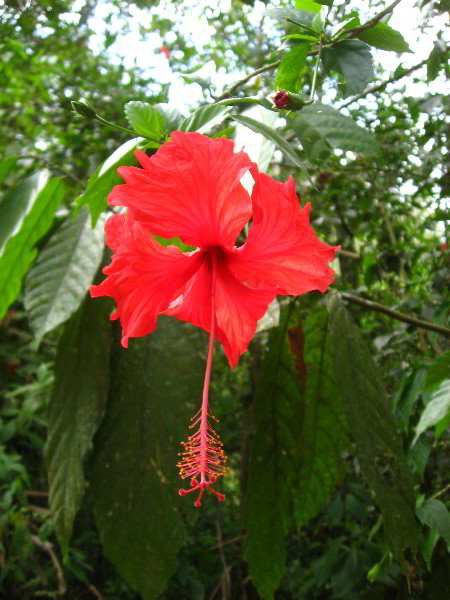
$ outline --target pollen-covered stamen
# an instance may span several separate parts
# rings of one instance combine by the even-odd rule
[[[177,465],[180,470],[181,479],[191,478],[191,488],[186,490],[182,489],[179,492],[181,496],[198,490],[198,495],[194,505],[200,507],[205,489],[216,495],[220,501],[224,500],[224,495],[213,489],[211,485],[215,483],[217,478],[225,474],[227,470],[226,464],[227,458],[224,453],[223,446],[218,435],[210,424],[210,420],[218,422],[214,416],[208,409],[208,395],[211,372],[215,327],[215,292],[217,269],[217,259],[216,252],[214,248],[210,253],[211,257],[212,277],[211,328],[208,349],[208,353],[204,383],[202,404],[201,408],[191,420],[190,430],[198,426],[198,430],[188,438],[187,442],[182,442],[184,452],[178,453],[182,458]]]

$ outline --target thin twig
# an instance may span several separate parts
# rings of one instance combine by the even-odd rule
[[[217,532],[218,546],[219,554],[223,569],[223,573],[221,578],[222,584],[222,600],[229,600],[231,593],[230,570],[232,569],[227,564],[225,556],[223,549],[223,538],[221,529],[220,524],[217,519],[215,523]]]
[[[441,490],[432,495],[431,498],[436,498],[440,496],[445,494],[446,492],[450,490],[450,484],[449,484]]]
[[[399,4],[401,0],[395,0],[392,4],[387,7],[380,12],[371,19],[362,25],[353,29],[343,30],[339,33],[333,42],[337,41],[339,39],[345,35],[345,39],[350,39],[357,36],[361,32],[371,28],[378,24],[379,21],[385,16],[394,10],[395,7]]]
[[[264,66],[254,71],[242,79],[236,82],[229,88],[220,96],[216,98],[216,102],[227,98],[231,96],[234,92],[237,89],[246,83],[255,76],[264,72],[277,68],[281,64],[281,59],[275,62]]]
[[[412,325],[424,329],[436,332],[450,338],[450,329],[433,323],[405,315],[389,308],[379,303],[363,298],[351,295],[345,292],[339,292],[342,298],[350,303],[357,304],[371,310],[382,313],[392,318]]]
[[[80,179],[72,173],[63,167],[56,165],[43,156],[32,154],[23,154],[17,158],[17,160],[30,159],[37,160],[42,162],[47,165],[50,169],[54,170],[59,171],[72,179],[78,185],[83,185]]]
[[[65,595],[66,589],[64,577],[62,568],[50,542],[40,540],[38,536],[31,534],[31,540],[33,544],[48,554],[51,560],[56,572],[58,584],[58,590],[57,594],[61,596]]]
[[[362,257],[357,253],[341,249],[337,251],[338,254],[348,258],[352,258],[353,259],[358,260]]]

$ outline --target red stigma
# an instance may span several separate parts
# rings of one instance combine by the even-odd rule
[[[183,496],[191,492],[198,491],[198,496],[193,505],[200,508],[205,489],[217,496],[220,502],[226,497],[211,487],[216,482],[218,477],[223,476],[227,470],[226,462],[227,458],[224,452],[219,436],[210,425],[209,419],[219,422],[211,413],[207,413],[206,430],[206,436],[202,436],[200,427],[202,418],[201,410],[192,418],[191,429],[199,425],[199,429],[186,440],[181,443],[185,451],[178,453],[182,458],[177,466],[180,470],[181,479],[191,478],[189,490],[179,489],[179,495]]]

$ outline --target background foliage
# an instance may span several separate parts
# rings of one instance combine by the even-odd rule
[[[450,397],[448,204],[449,176],[448,30],[436,26],[447,2],[421,2],[420,36],[434,36],[431,54],[411,67],[401,66],[410,49],[403,36],[389,25],[390,10],[402,11],[402,3],[361,5],[346,0],[198,3],[185,1],[9,0],[0,5],[0,383],[0,596],[13,600],[41,597],[76,599],[327,599],[445,598],[450,585],[448,490]],[[301,202],[311,201],[313,225],[326,243],[340,244],[333,292],[290,299],[272,307],[236,371],[231,370],[219,348],[215,354],[211,399],[230,462],[230,473],[223,481],[225,504],[209,497],[200,511],[178,496],[177,453],[189,419],[200,402],[207,336],[189,324],[162,317],[156,332],[121,349],[118,328],[107,319],[112,307],[104,298],[92,301],[85,295],[107,257],[102,245],[109,190],[120,181],[117,166],[136,164],[132,151],[138,147],[151,154],[175,129],[234,137],[261,167],[282,182],[293,174]],[[316,100],[298,112],[275,109],[270,99],[278,87],[307,99],[315,85]],[[176,104],[163,68],[170,69],[196,98],[194,106]],[[120,56],[120,44],[134,31],[143,43]],[[396,58],[394,70],[386,70],[379,49]],[[144,66],[141,55],[153,53],[159,68]],[[85,103],[72,112],[71,99]],[[207,42],[198,34],[209,30]]]

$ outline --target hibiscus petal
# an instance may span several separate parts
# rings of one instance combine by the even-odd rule
[[[117,170],[127,183],[115,187],[109,196],[109,204],[128,207],[136,219],[153,233],[166,238],[179,237],[187,244],[205,248],[211,246],[233,247],[237,236],[251,216],[251,199],[240,183],[241,176],[252,167],[252,162],[244,152],[233,153],[233,142],[224,138],[214,140],[197,133],[173,132],[172,141],[165,144],[151,157],[137,150],[136,155],[143,169],[132,167],[122,167]]]
[[[173,298],[179,295],[188,281],[202,265],[203,258],[200,252],[182,254],[178,248],[171,246],[165,248],[159,244],[129,215],[114,215],[108,219],[105,229],[108,244],[115,252],[111,264],[102,271],[109,276],[99,285],[91,287],[91,297],[108,296],[116,299],[117,309],[111,318],[119,318],[123,329],[122,345],[127,346],[129,337],[141,337],[155,330],[157,316],[168,307]]]
[[[235,368],[238,363],[240,355],[247,350],[248,345],[256,329],[257,322],[265,313],[269,304],[275,297],[278,292],[278,288],[253,289],[242,284],[231,274],[226,265],[226,258],[222,257],[218,264],[215,294],[215,316],[216,320],[215,337],[222,343],[231,367]],[[185,287],[183,294],[176,299],[164,313],[192,323],[209,332],[211,331],[212,273],[211,258],[208,254],[207,259]]]
[[[253,220],[246,243],[232,253],[229,259],[230,270],[240,280],[254,286],[280,286],[282,294],[297,295],[313,290],[324,292],[332,282],[334,273],[327,263],[334,259],[338,247],[329,246],[317,239],[315,231],[309,224],[308,216],[312,206],[308,203],[302,210],[296,196],[294,180],[290,177],[287,183],[282,184],[252,168],[252,175],[255,181],[252,193],[253,213]]]

